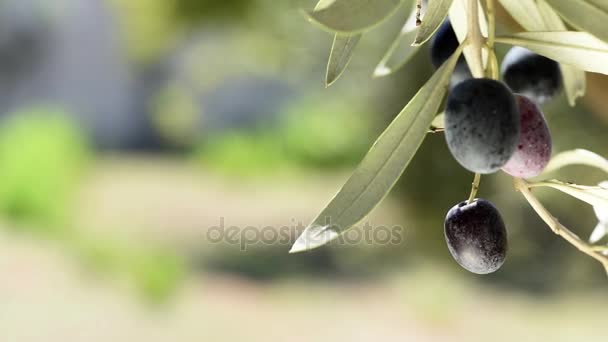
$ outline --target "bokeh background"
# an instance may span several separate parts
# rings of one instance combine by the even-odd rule
[[[466,272],[451,259],[443,238],[443,217],[450,207],[468,196],[472,177],[450,157],[441,134],[430,135],[393,192],[367,220],[371,226],[400,227],[398,243],[359,242],[333,245],[307,253],[288,256],[289,244],[341,186],[376,137],[432,73],[426,48],[405,68],[387,78],[371,79],[372,71],[409,13],[406,5],[388,21],[364,37],[345,75],[329,89],[322,87],[331,36],[310,25],[297,10],[314,7],[314,0],[171,0],[3,0],[0,11],[0,341],[358,341],[385,340],[425,341],[598,340],[604,339],[608,280],[600,266],[551,233],[501,173],[483,178],[480,194],[500,208],[509,229],[510,253],[502,270],[490,276],[477,276]],[[544,108],[553,134],[555,152],[582,147],[608,157],[607,77],[588,74],[589,92],[576,108],[569,108],[562,96]],[[587,237],[597,222],[591,207],[548,190],[538,190],[538,195],[563,223]],[[208,233],[217,227],[270,233],[263,242],[218,241]],[[593,185],[607,177],[596,171],[572,166],[554,177]],[[499,30],[517,30],[517,25],[499,10]]]

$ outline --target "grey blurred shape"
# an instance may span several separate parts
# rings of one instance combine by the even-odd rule
[[[128,64],[128,60],[120,41],[119,29],[104,1],[100,0],[4,0],[0,5],[0,114],[5,115],[23,107],[47,105],[66,109],[93,139],[97,146],[105,148],[121,148],[136,144],[145,127],[145,117],[137,107],[136,84],[135,78]]]

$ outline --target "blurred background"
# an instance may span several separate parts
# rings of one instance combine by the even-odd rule
[[[308,253],[287,255],[291,242],[334,195],[378,135],[432,73],[427,49],[420,51],[409,65],[390,77],[371,79],[371,73],[409,14],[408,5],[364,37],[345,75],[328,90],[322,86],[332,37],[309,24],[297,10],[314,6],[315,0],[172,0],[3,0],[0,9],[0,341],[322,341],[351,340],[474,341],[527,339],[561,341],[601,339],[605,334],[606,275],[598,264],[551,233],[513,188],[510,179],[501,173],[483,178],[480,196],[492,201],[502,213],[509,229],[510,253],[502,270],[486,277],[467,273],[451,259],[443,238],[443,219],[448,209],[468,196],[472,177],[451,158],[441,134],[430,135],[392,193],[366,221],[373,229],[387,226],[394,240],[353,238]],[[608,157],[607,77],[588,74],[589,92],[576,108],[569,108],[562,96],[544,108],[554,138],[554,152],[583,147]],[[597,222],[591,207],[546,189],[536,192],[560,220],[586,238]],[[607,178],[601,172],[573,166],[553,176],[591,186]],[[499,10],[499,30],[517,30],[517,25]]]

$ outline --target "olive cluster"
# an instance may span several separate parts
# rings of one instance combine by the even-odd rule
[[[558,63],[520,47],[514,47],[506,55],[501,66],[502,81],[485,78],[473,78],[463,57],[460,58],[453,73],[445,110],[445,137],[449,150],[458,163],[470,171],[481,174],[489,174],[501,170],[515,177],[530,178],[540,174],[550,160],[552,145],[551,136],[543,114],[539,107],[558,94],[562,86],[562,76]],[[481,199],[461,202],[448,211],[444,225],[444,232],[450,253],[462,267],[474,273],[483,274],[494,272],[504,263],[507,249],[507,235],[505,226],[498,210],[488,201]],[[436,68],[447,60],[457,48],[459,44],[450,22],[446,21],[437,32],[431,43],[431,61]]]

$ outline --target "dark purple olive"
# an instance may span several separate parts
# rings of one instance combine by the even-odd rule
[[[502,77],[505,82],[515,93],[519,93],[524,95],[541,105],[547,102],[559,93],[562,88],[562,76],[559,64],[555,61],[546,57],[542,56],[522,47],[513,47],[504,57],[501,68]]]
[[[456,160],[464,167],[472,172],[483,173],[492,173],[498,171],[510,159],[516,148],[519,140],[520,130],[519,114],[514,95],[503,83],[489,79],[469,79],[456,86],[449,94],[445,112],[445,133],[446,141],[450,151]]]
[[[434,35],[430,43],[430,51],[431,61],[434,67],[437,69],[454,53],[460,44],[449,20],[446,19]],[[464,57],[460,56],[453,72],[450,83],[452,88],[463,81],[472,78],[472,75]]]
[[[502,266],[505,260],[507,251],[507,232],[503,221],[497,209],[488,201],[481,199],[475,199],[470,203],[462,202],[451,208],[447,214],[444,225],[444,232],[449,251],[459,265],[471,272],[478,274],[486,274],[494,272]]]

